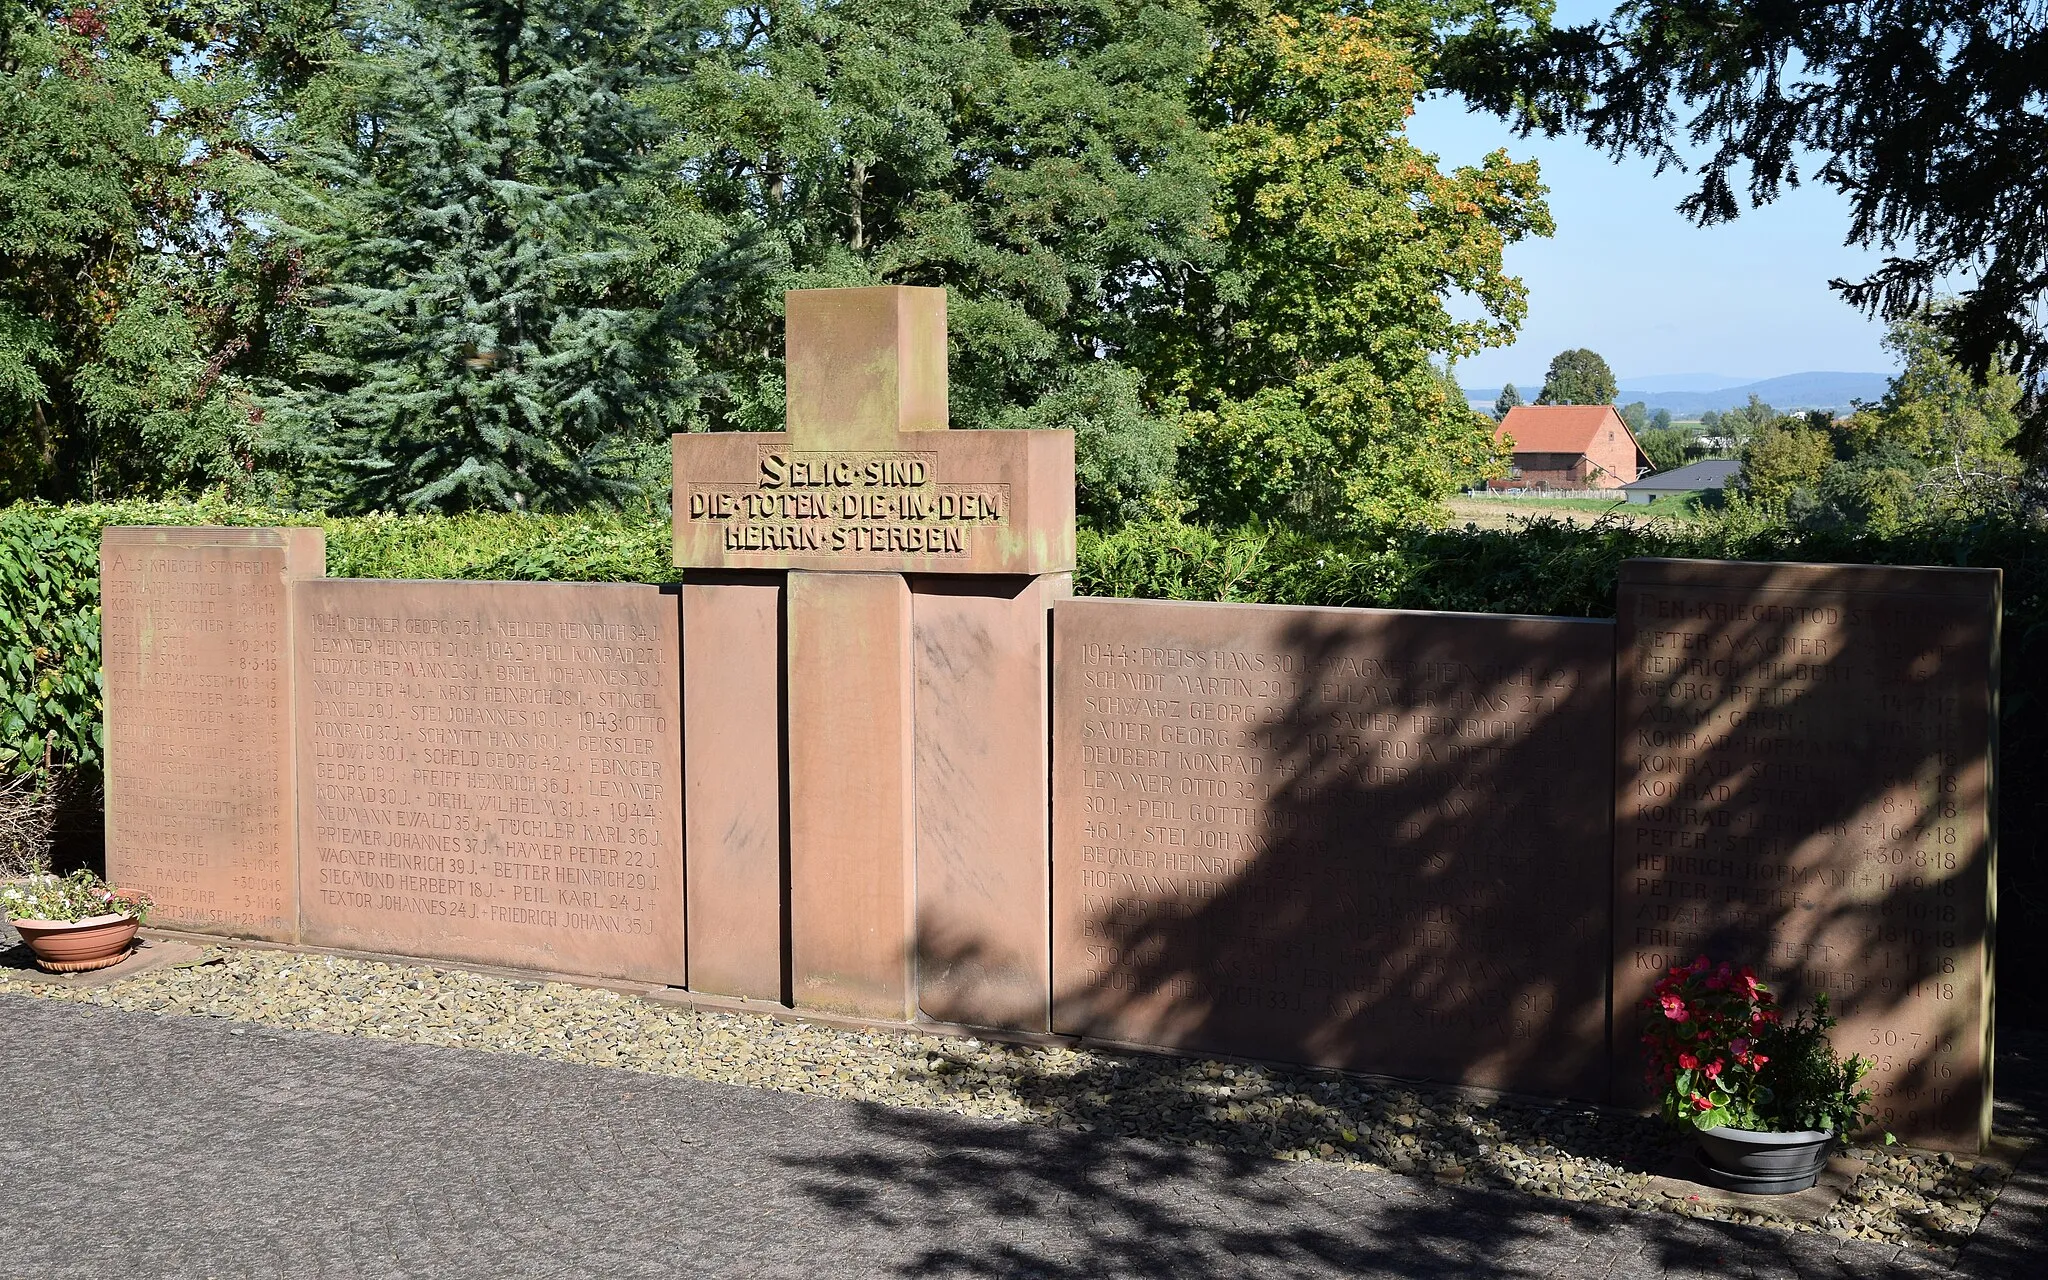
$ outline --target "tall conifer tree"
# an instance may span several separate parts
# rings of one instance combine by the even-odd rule
[[[645,29],[621,0],[417,0],[367,11],[355,27],[365,58],[341,69],[339,140],[306,149],[305,178],[285,222],[307,252],[310,285],[318,298],[296,384],[276,401],[288,444],[306,455],[313,498],[351,509],[565,508],[618,495],[630,486],[617,462],[633,434],[652,435],[690,380],[685,341],[702,299],[702,280],[655,297],[639,265],[630,196],[660,181],[652,166],[665,128],[629,95],[674,73],[688,45],[667,31]]]

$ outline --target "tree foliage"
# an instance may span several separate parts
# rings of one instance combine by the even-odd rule
[[[567,508],[621,493],[620,452],[637,437],[653,438],[689,394],[687,341],[704,312],[705,275],[663,293],[647,288],[627,197],[659,186],[651,161],[662,135],[658,116],[632,99],[633,89],[677,74],[689,33],[643,23],[621,0],[418,0],[362,10],[349,29],[358,53],[337,71],[344,110],[334,137],[311,140],[297,151],[297,183],[278,204],[287,239],[302,252],[315,303],[307,311],[308,341],[285,393],[273,398],[283,444],[304,459],[311,496],[345,509]]]
[[[1219,39],[1194,96],[1209,135],[1219,182],[1212,233],[1222,258],[1213,268],[1169,276],[1170,307],[1163,307],[1132,358],[1189,405],[1183,461],[1198,508],[1221,519],[1280,519],[1332,531],[1435,515],[1444,496],[1501,465],[1490,427],[1435,365],[1506,340],[1526,312],[1525,290],[1500,264],[1504,245],[1553,228],[1535,167],[1497,152],[1447,173],[1406,137],[1404,123],[1424,85],[1431,26],[1412,11],[1310,5],[1295,12],[1257,0],[1220,8],[1210,22]],[[1478,300],[1481,314],[1460,320],[1448,306],[1453,292]]]
[[[1821,413],[1794,420],[1777,417],[1749,431],[1743,453],[1746,486],[1752,501],[1802,527],[1870,530],[1886,536],[1926,520],[1967,523],[2014,509],[2020,497],[2020,463],[2008,447],[2019,430],[2020,384],[2009,374],[1995,373],[1981,385],[1955,356],[1937,318],[1897,323],[1885,339],[1902,364],[1883,399],[1838,422]],[[1753,400],[1747,418],[1753,421],[1770,411]]]
[[[1560,352],[1551,362],[1537,403],[1543,405],[1606,405],[1612,403],[1617,393],[1616,379],[1604,358],[1589,349],[1580,348]]]
[[[49,10],[20,0],[0,0],[0,501],[30,494],[69,497],[168,489],[235,479],[251,464],[251,425],[245,377],[256,349],[242,302],[262,287],[236,235],[237,187],[225,159],[240,141],[253,88],[237,68],[235,51],[248,36],[247,16],[232,6],[196,8],[161,0]]]
[[[1578,131],[1611,153],[1649,155],[1661,168],[1685,168],[1691,149],[1705,148],[1694,189],[1679,209],[1702,224],[1727,221],[1810,178],[1841,192],[1849,202],[1848,242],[1886,252],[1884,264],[1864,280],[1831,282],[1850,302],[1894,322],[1918,316],[1959,277],[1968,285],[1934,321],[1960,369],[1981,380],[2001,366],[2019,380],[2032,405],[2026,449],[2038,453],[2048,438],[2048,248],[2039,213],[2048,203],[2048,10],[2037,0],[1992,5],[1970,0],[1844,0],[1820,5],[1757,0],[1629,0],[1608,20],[1569,28],[1488,22],[1463,33],[1443,59],[1439,81],[1533,130]]]
[[[1226,400],[1217,409],[1190,413],[1181,464],[1204,517],[1223,524],[1272,522],[1314,529],[1359,532],[1395,525],[1433,523],[1439,515],[1441,499],[1477,477],[1497,473],[1498,453],[1488,420],[1470,410],[1461,391],[1441,378],[1424,376],[1389,383],[1377,377],[1364,361],[1353,359],[1328,364],[1242,400]]]
[[[1661,424],[1652,419],[1652,425],[1638,433],[1638,441],[1656,473],[1670,471],[1706,457],[1706,452],[1698,434],[1671,426],[1667,412]]]
[[[1524,403],[1522,396],[1518,389],[1511,382],[1504,385],[1495,402],[1493,415],[1498,419],[1504,419],[1509,410]]]
[[[1214,260],[1205,232],[1214,179],[1202,133],[1187,110],[1187,86],[1206,56],[1203,22],[1190,6],[1146,0],[1064,0],[1023,8],[967,0],[832,0],[746,5],[708,35],[713,52],[691,77],[652,96],[678,133],[673,146],[693,206],[725,226],[759,228],[777,267],[728,301],[701,357],[722,383],[706,400],[701,424],[714,430],[780,427],[782,289],[890,283],[948,288],[953,421],[962,428],[1063,426],[1078,430],[1084,513],[1110,519],[1157,493],[1172,476],[1172,430],[1123,357],[1157,306],[1157,278]]]
[[[348,509],[562,507],[607,500],[665,474],[660,439],[671,430],[774,428],[782,423],[782,293],[789,288],[900,282],[948,289],[954,425],[1075,430],[1083,517],[1100,526],[1162,510],[1353,529],[1440,514],[1439,498],[1497,465],[1488,428],[1442,372],[1463,355],[1509,340],[1525,312],[1522,286],[1500,264],[1505,244],[1552,229],[1535,166],[1498,153],[1458,168],[1415,148],[1404,126],[1448,37],[1496,19],[1489,3],[1412,0],[1360,9],[1326,0],[1052,0],[1025,8],[967,0],[300,0],[125,0],[111,8],[47,8],[0,0],[0,87],[9,113],[0,159],[0,454],[11,491],[56,496],[169,492],[228,482],[242,495]],[[1266,445],[1281,451],[1293,487],[1237,477],[1221,451]]]
[[[1784,420],[1763,429],[1750,440],[1743,453],[1744,480],[1750,494],[1764,504],[1783,508],[1798,492],[1815,486],[1834,458],[1828,434],[1796,420]]]

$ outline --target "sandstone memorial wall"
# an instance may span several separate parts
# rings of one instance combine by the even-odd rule
[[[685,980],[678,621],[674,598],[653,586],[538,583],[430,583],[323,580],[293,593],[293,630],[297,696],[301,939],[306,943],[680,984]]]
[[[317,530],[108,529],[103,545],[109,875],[155,895],[166,928],[686,989],[694,1000],[900,1025],[918,1021],[1303,1063],[1590,1101],[1640,1102],[1636,1003],[1661,969],[1705,952],[1835,997],[1841,1048],[1872,1056],[1883,1124],[1904,1139],[1972,1151],[1989,1132],[1999,575],[1980,571],[1639,561],[1624,566],[1616,621],[1076,598],[1071,434],[947,429],[943,291],[887,288],[790,294],[788,432],[675,438],[675,586],[325,580]]]
[[[1870,1058],[1878,1122],[1892,1130],[1961,1146],[1985,1129],[1989,1114],[1994,725],[2000,576],[1996,571],[1643,560],[1625,564],[1620,584],[1614,995],[1618,1013],[1641,1001],[1664,969],[1700,954],[1752,957],[1797,999],[1825,990],[1839,1019],[1836,1047]],[[1635,1037],[1616,1035],[1616,1082],[1640,1091]]]
[[[1365,610],[1076,599],[1055,608],[1054,883],[1055,1030],[1115,1040],[1361,1069],[1562,1096],[1600,1096],[1605,1090],[1606,845],[1610,806],[1577,751],[1605,737],[1611,718],[1611,625],[1602,622]]]
[[[159,925],[284,942],[295,939],[298,902],[294,840],[294,745],[288,588],[294,581],[324,573],[324,535],[318,529],[166,528],[109,528],[103,536],[101,574],[108,877],[150,894]]]

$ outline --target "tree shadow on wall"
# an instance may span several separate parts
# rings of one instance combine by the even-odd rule
[[[1057,864],[1055,890],[1055,1030],[1094,1037],[1595,1100],[1605,1097],[1608,858],[1610,624],[1315,609],[1210,612],[1215,606],[1155,606],[1139,624],[1158,648],[1210,655],[1198,672],[1160,672],[1165,712],[1140,722],[1140,733],[1214,743],[1192,752],[1167,747],[1167,757],[1194,767],[1150,774],[1114,750],[1056,766],[1082,769],[1081,816],[1055,815],[1082,858]]]
[[[1091,811],[1056,814],[1061,848],[1095,851],[1055,865],[1055,1030],[1118,1040],[1597,1099],[1606,1093],[1610,895],[1629,910],[1612,924],[1627,948],[1615,1026],[1626,1050],[1633,1042],[1632,983],[1648,983],[1666,958],[1752,958],[1801,997],[1800,969],[1833,992],[1847,1032],[1935,1008],[1922,1038],[1965,1032],[1975,1011],[1933,994],[1943,936],[1900,932],[1952,924],[1966,944],[1968,905],[1912,861],[1942,854],[1952,825],[1959,864],[1985,852],[1962,823],[1985,781],[1962,750],[1971,726],[1941,709],[1937,657],[1971,643],[1967,630],[1930,614],[1877,635],[1845,628],[1828,660],[1864,665],[1899,702],[1876,705],[1796,665],[1759,666],[1671,720],[1639,706],[1622,724],[1625,768],[1615,775],[1603,629],[1587,623],[1597,662],[1549,625],[1493,618],[1495,662],[1476,661],[1455,617],[1435,619],[1376,649],[1405,671],[1343,664],[1373,650],[1368,614],[1267,610],[1268,652],[1300,654],[1308,671],[1261,723],[1261,771],[1263,823],[1233,822],[1237,798],[1070,785],[1082,763],[1062,757],[1056,790]],[[1013,1276],[1330,1274],[1541,1275],[1587,1265],[1610,1247],[1613,1273],[1698,1274],[1840,1268],[1830,1237],[1766,1232],[1273,1160],[1312,1153],[1495,1186],[1593,1168],[1597,1178],[1657,1168],[1674,1141],[1650,1118],[1360,1078],[1163,1056],[962,1050],[933,1055],[963,1093],[1011,1093],[1042,1118],[1088,1133],[1003,1129],[874,1107],[860,1151],[805,1162],[807,1192],[832,1215],[915,1230],[936,1201],[949,1224],[900,1274]],[[2038,1261],[2039,1221],[2030,1235],[1972,1243],[1973,1274],[2024,1274]],[[1119,630],[1160,648],[1216,648],[1163,614]],[[1725,628],[1737,654],[1783,652],[1784,627],[1765,621]],[[1740,854],[1783,872],[1749,879],[1657,859]],[[1941,1088],[1938,1065],[1925,1053],[1891,1063],[1894,1087]],[[1818,853],[1853,834],[1865,850],[1830,880]],[[1623,654],[1621,680],[1672,677]],[[1221,845],[1169,843],[1168,829],[1211,831]],[[1935,954],[1933,968],[1903,969],[1899,956],[1916,945]],[[1652,896],[1635,877],[1707,888]],[[1722,768],[1732,734],[1754,767]],[[1786,824],[1758,824],[1760,810],[1797,815]],[[1658,753],[1688,761],[1674,771],[1648,763]],[[1888,1274],[1890,1263],[1872,1257],[1856,1273]],[[1026,1228],[1048,1219],[1062,1226],[1056,1239]],[[1164,806],[1202,800],[1200,819]]]
[[[1972,1131],[1975,1103],[1931,1050],[1944,1037],[1964,1052],[1974,1023],[1969,945],[1982,914],[1953,875],[1985,852],[1968,815],[1982,811],[1989,772],[1964,746],[1984,733],[1956,670],[1982,633],[1942,609],[1907,608],[1884,620],[1793,628],[1778,619],[1716,624],[1726,643],[1707,653],[1652,646],[1620,656],[1622,765],[1614,774],[1604,623],[1272,608],[1240,627],[1214,624],[1216,606],[1148,605],[1144,621],[1120,613],[1117,639],[1139,628],[1160,649],[1215,650],[1296,656],[1262,722],[1233,727],[1256,738],[1261,770],[1245,778],[1195,771],[1148,785],[1139,771],[1056,761],[1061,772],[1082,768],[1092,785],[1066,791],[1092,812],[1054,815],[1058,839],[1083,851],[1055,865],[1055,1032],[1595,1100],[1640,1100],[1635,1006],[1664,966],[1702,954],[1756,964],[1797,998],[1824,986],[1844,1023],[1836,1044],[1879,1059],[1880,1123],[1898,1129],[1931,1127],[1925,1104],[1902,1106],[1905,1091],[1946,1098],[1936,1128]],[[1614,1021],[1620,1067],[1610,1083],[1606,1040],[1610,894],[1619,955]],[[1248,784],[1262,812],[1246,817],[1230,799],[1147,795],[1146,786],[1217,790]],[[1753,588],[1759,600],[1815,599],[1811,579]],[[1644,684],[1690,679],[1688,699],[1650,698]],[[1060,636],[1063,663],[1078,662],[1079,625]],[[1248,757],[1241,737],[1217,753]]]
[[[1752,963],[1795,1005],[1825,990],[1840,1021],[1835,1048],[1873,1059],[1878,1128],[1966,1137],[1977,1131],[1979,1099],[1964,1075],[1990,1017],[1991,977],[1977,972],[1991,943],[1984,877],[1991,857],[1993,707],[1983,684],[1991,669],[1971,665],[1990,649],[1986,620],[1960,592],[1946,607],[1931,596],[1826,593],[1807,566],[1746,566],[1759,581],[1731,597],[1822,612],[1799,624],[1772,617],[1716,624],[1726,643],[1704,652],[1684,650],[1678,628],[1654,615],[1657,590],[1640,589],[1651,614],[1635,621],[1640,640],[1619,666],[1640,692],[1664,680],[1713,687],[1715,696],[1692,700],[1624,699],[1616,850],[1621,889],[1657,881],[1711,891],[1711,897],[1617,895],[1617,1010],[1640,1003],[1664,969],[1700,954]],[[1633,1038],[1623,1044],[1631,1069],[1615,1081],[1622,1102],[1643,1099]],[[1658,847],[1659,832],[1685,832],[1693,847]]]

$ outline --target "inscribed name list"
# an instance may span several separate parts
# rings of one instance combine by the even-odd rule
[[[684,979],[678,627],[675,597],[648,585],[330,581],[295,596],[300,714],[302,912],[308,942],[679,985]]]
[[[1039,573],[1071,570],[1073,557],[1072,436],[1057,432],[920,432],[899,434],[903,447],[893,450],[809,450],[792,447],[787,434],[706,434],[674,437],[676,563],[691,568],[828,568],[955,573]]]
[[[1612,626],[1601,622],[1261,606],[1077,600],[1054,607],[1054,1031],[1597,1099],[1604,1092],[1606,776],[1584,777],[1610,735]]]
[[[287,941],[296,938],[296,873],[293,867],[287,577],[322,573],[323,539],[320,530],[115,527],[102,533],[101,648],[106,705],[107,870],[111,882],[149,894],[154,924]]]
[[[1825,990],[1841,1023],[1832,1036],[1838,1050],[1870,1057],[1878,1124],[1905,1139],[1974,1148],[1988,1107],[1988,950],[1993,662],[1999,587],[1996,571],[1630,561],[1621,575],[1614,984],[1618,1087],[1641,1090],[1640,1005],[1661,973],[1701,955],[1755,965],[1795,1000]]]

